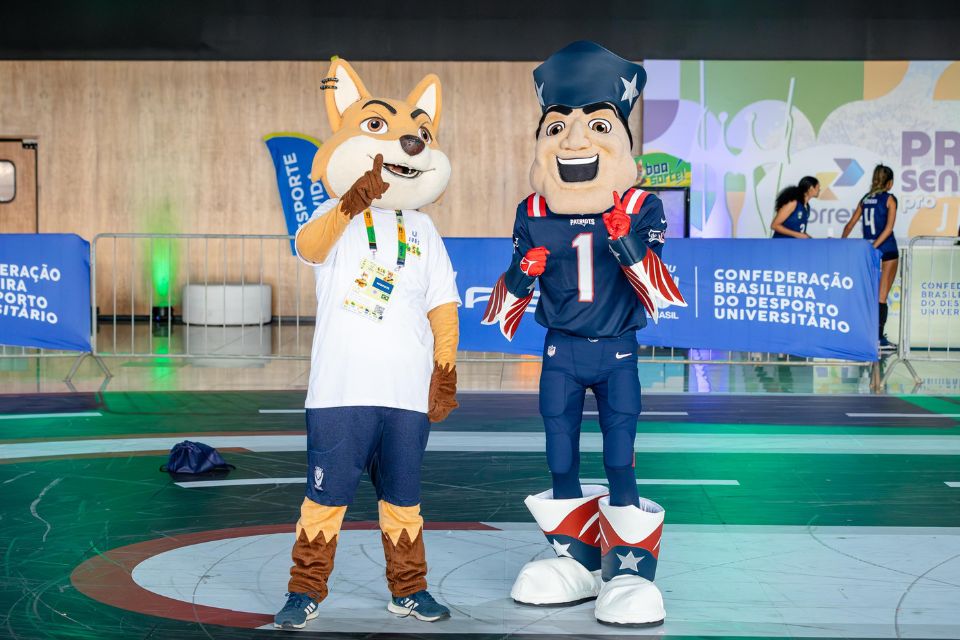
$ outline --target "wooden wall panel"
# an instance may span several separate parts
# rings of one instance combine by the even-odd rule
[[[278,234],[286,232],[270,157],[261,138],[272,131],[295,131],[325,139],[329,134],[319,84],[328,62],[70,61],[0,61],[0,132],[35,131],[39,142],[40,232],[74,232],[88,239],[105,232],[145,232]],[[533,62],[358,62],[355,67],[372,93],[403,98],[425,73],[438,73],[443,84],[444,110],[439,137],[453,164],[452,182],[440,203],[427,208],[444,236],[508,236],[517,202],[530,192],[527,178],[539,110],[532,85]],[[279,279],[292,279],[295,273],[296,260],[282,260]],[[636,141],[640,139],[640,109],[636,109],[631,122]],[[121,245],[118,268],[130,262]],[[129,278],[118,269],[116,274],[129,286]],[[285,305],[275,313],[290,314],[292,309]],[[120,294],[121,307],[130,295]],[[97,303],[106,306],[102,291]],[[300,288],[310,294],[312,284]]]

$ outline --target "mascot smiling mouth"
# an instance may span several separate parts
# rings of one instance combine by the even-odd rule
[[[419,177],[424,171],[414,169],[406,165],[390,163],[384,163],[383,168],[387,170],[389,173],[402,178],[411,179]]]
[[[599,163],[599,154],[592,155],[594,156],[583,158],[556,158],[559,175],[562,181],[567,183],[576,182],[584,182],[593,180],[598,175]]]

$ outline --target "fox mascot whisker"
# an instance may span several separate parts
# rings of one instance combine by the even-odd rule
[[[456,406],[456,353],[459,336],[457,309],[460,303],[453,269],[441,238],[430,218],[418,209],[439,199],[449,182],[451,166],[437,139],[443,100],[438,76],[426,75],[404,100],[372,96],[348,62],[335,57],[323,82],[326,110],[333,133],[316,152],[311,174],[332,195],[298,231],[295,244],[299,258],[314,267],[318,305],[306,407],[308,443],[307,490],[297,525],[286,605],[275,617],[276,628],[300,628],[319,615],[318,605],[326,597],[341,525],[363,472],[368,473],[377,494],[391,613],[432,622],[449,617],[449,610],[429,595],[420,503],[420,471],[431,422],[443,421]]]

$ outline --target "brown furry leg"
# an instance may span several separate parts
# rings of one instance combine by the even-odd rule
[[[301,517],[297,525],[297,537],[292,553],[293,565],[290,570],[291,577],[288,583],[288,592],[306,593],[317,602],[322,601],[328,594],[327,582],[333,569],[338,535],[346,509],[346,507],[328,507],[317,504],[305,498],[301,508]]]
[[[419,505],[411,507],[399,507],[380,500],[379,506],[382,541],[386,563],[386,577],[391,594],[395,597],[407,596],[427,588],[426,576],[427,568],[422,532],[423,526]]]

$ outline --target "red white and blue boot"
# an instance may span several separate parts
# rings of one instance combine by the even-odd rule
[[[583,498],[553,499],[551,490],[527,497],[525,503],[557,555],[553,557],[529,562],[521,570],[511,590],[511,597],[519,603],[543,606],[556,606],[571,605],[596,598],[599,590],[597,577],[600,569],[600,535],[598,501],[607,494],[607,488],[599,485],[582,485]]]
[[[640,497],[640,506],[610,506],[608,496],[598,501],[600,509],[602,584],[594,612],[598,621],[608,624],[638,626],[656,626],[664,622],[665,614],[662,595],[654,583],[664,519],[664,510],[658,503]]]

